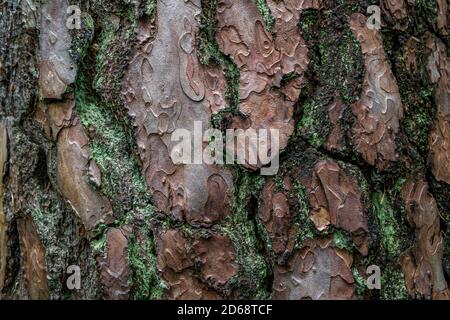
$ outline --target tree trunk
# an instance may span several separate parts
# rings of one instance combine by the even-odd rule
[[[189,0],[72,0],[3,0],[0,6],[0,77],[0,299],[447,299],[450,270],[450,113],[449,2],[445,0]],[[248,147],[244,140],[226,139],[229,129],[277,132],[269,141],[273,166],[279,146],[279,169],[272,173],[261,158],[252,161],[249,153],[225,163],[207,161],[204,150],[216,146],[210,156],[220,160],[222,136],[227,155]],[[179,162],[173,157],[187,152],[178,145],[179,133],[194,132],[192,156],[194,163]],[[196,140],[195,132],[206,136]]]

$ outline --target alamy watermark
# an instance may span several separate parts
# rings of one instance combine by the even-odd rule
[[[381,270],[379,266],[375,265],[370,265],[366,270],[366,274],[369,275],[369,276],[366,281],[367,288],[370,290],[376,289],[379,290],[381,289]]]
[[[253,167],[268,166],[261,168],[261,175],[274,175],[278,172],[279,164],[279,129],[260,129],[256,130],[251,128],[245,130],[241,129],[227,129],[224,137],[222,131],[215,129],[208,129],[203,132],[202,121],[194,121],[194,127],[192,131],[187,129],[176,129],[171,135],[171,142],[174,143],[170,152],[170,156],[174,164],[200,164],[204,163],[209,165],[218,164],[234,164],[236,163]]]
[[[367,14],[371,15],[367,19],[366,25],[368,29],[372,30],[377,29],[375,30],[380,30],[381,26],[381,11],[379,6],[375,5],[372,5],[367,8]]]
[[[81,269],[79,266],[75,265],[71,265],[67,268],[66,273],[69,275],[66,281],[66,285],[69,290],[80,290],[81,288]]]
[[[69,15],[66,21],[66,27],[70,30],[76,29],[79,30],[81,29],[81,9],[76,5],[71,5],[67,7],[66,13]]]

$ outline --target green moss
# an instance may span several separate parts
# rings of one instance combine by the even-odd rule
[[[335,244],[338,248],[352,252],[354,251],[355,247],[351,239],[351,236],[345,231],[341,229],[336,229],[333,233],[333,239]]]
[[[83,13],[81,20],[81,29],[74,29],[70,31],[72,38],[71,46],[69,50],[72,60],[76,63],[84,58],[91,43],[94,37],[95,29],[93,18],[87,13]]]
[[[120,96],[122,80],[126,68],[123,68],[133,56],[132,50],[136,34],[135,32],[139,17],[142,13],[134,3],[126,2],[108,2],[95,0],[91,5],[91,9],[96,15],[96,28],[98,35],[96,43],[98,47],[95,58],[95,78],[93,82],[93,86],[97,93],[101,95],[103,99],[118,108],[120,107]]]
[[[264,21],[266,28],[269,32],[273,32],[273,28],[275,21],[274,17],[271,14],[270,10],[267,5],[265,0],[254,0],[256,5],[264,20]]]
[[[325,112],[326,106],[320,99],[311,99],[306,102],[303,107],[303,115],[298,125],[297,129],[310,145],[316,148],[322,147],[325,143],[325,139],[329,134],[329,129],[324,132],[323,131],[329,127],[328,117]]]
[[[94,234],[94,238],[90,241],[90,245],[94,254],[102,254],[105,252],[107,239],[106,238],[106,233],[108,229],[108,225],[101,223],[101,224],[97,225],[93,233]]]
[[[393,194],[398,195],[400,194],[403,187],[403,186],[407,180],[403,177],[399,177],[395,182],[393,188]]]
[[[220,65],[224,71],[227,79],[226,86],[225,97],[228,101],[230,105],[226,112],[229,112],[231,107],[233,110],[237,110],[239,106],[239,98],[238,94],[240,73],[236,65],[232,62],[230,58],[223,54],[219,49],[217,43],[209,41],[205,42],[201,41],[199,46],[200,50],[200,59],[201,63],[207,65],[213,63]]]
[[[339,7],[334,10],[330,10],[320,13],[316,10],[306,10],[301,13],[299,27],[307,42],[308,48],[309,67],[307,71],[307,79],[315,79],[315,81],[307,82],[302,89],[300,98],[303,113],[297,128],[297,134],[315,148],[322,148],[331,131],[331,126],[328,116],[328,108],[338,96],[347,107],[359,99],[364,69],[361,48],[357,40],[350,29],[347,23],[339,18],[339,14],[346,14],[346,12],[341,12],[343,7]],[[347,7],[348,12],[352,10]]]
[[[436,26],[438,9],[437,6],[437,2],[433,0],[416,0],[415,2],[416,16],[418,21],[414,25],[415,28],[417,28],[417,33],[421,34],[429,30],[429,29],[433,30]]]
[[[403,273],[396,267],[388,267],[386,268],[381,268],[381,283],[380,298],[383,300],[401,300],[410,299],[409,295],[407,292],[405,284],[404,277]]]
[[[221,115],[230,111],[237,114],[239,107],[239,97],[238,93],[240,73],[238,68],[230,57],[221,52],[215,39],[215,20],[217,4],[217,0],[209,1],[202,0],[202,5],[201,28],[199,36],[199,52],[200,62],[205,65],[214,64],[219,65],[225,73],[226,80],[226,86],[225,97],[229,104],[229,108],[215,116],[215,123],[220,122]]]
[[[364,71],[360,44],[349,27],[344,27],[343,31],[337,35],[333,35],[333,32],[328,28],[324,28],[320,33],[320,38],[318,46],[320,61],[314,63],[314,67],[319,77],[320,85],[330,87],[334,91],[338,91],[345,104],[349,105],[355,102],[359,99],[361,88],[361,84],[358,79],[362,79],[363,69]]]
[[[40,207],[35,207],[33,211],[32,209],[32,216],[34,221],[37,225],[38,230],[42,230],[45,226],[46,220],[46,216],[43,211]]]
[[[299,22],[299,27],[306,42],[307,41],[311,41],[314,34],[319,26],[319,11],[314,9],[307,9],[301,12],[301,18]]]
[[[242,296],[249,299],[263,299],[268,298],[270,294],[265,286],[265,280],[269,274],[269,269],[262,255],[258,252],[262,250],[261,244],[258,240],[257,229],[254,223],[249,217],[249,213],[246,207],[246,204],[249,197],[259,195],[264,183],[264,178],[260,176],[251,176],[247,173],[240,175],[241,179],[234,185],[238,186],[235,192],[235,197],[233,213],[220,223],[219,229],[227,235],[233,243],[236,253],[236,260],[241,267],[239,271],[239,275],[231,280],[231,286],[235,285],[239,285]],[[249,283],[244,286],[237,281],[243,278],[247,279]]]
[[[99,167],[102,173],[100,190],[109,198],[113,206],[114,212],[117,218],[122,219],[137,211],[147,209],[151,204],[150,197],[147,192],[147,188],[144,180],[141,174],[133,148],[134,144],[133,138],[126,129],[131,127],[125,119],[119,120],[114,116],[113,111],[108,105],[97,98],[93,92],[88,89],[87,82],[81,71],[77,84],[76,102],[77,112],[81,122],[86,129],[90,132],[92,141],[90,146],[92,158]]]
[[[408,138],[419,150],[422,155],[428,154],[428,139],[434,118],[433,115],[433,109],[429,106],[434,104],[428,90],[419,91],[419,95],[415,92],[409,91],[413,88],[409,88],[408,92],[401,90],[402,97],[407,96],[403,101],[407,108],[406,116],[402,123],[402,127]]]
[[[98,42],[99,45],[98,50],[96,57],[96,76],[93,85],[94,89],[99,89],[104,80],[102,71],[104,67],[105,62],[107,61],[106,57],[111,51],[110,49],[114,41],[116,35],[111,21],[107,19],[102,22],[102,24]]]
[[[107,50],[114,40],[115,34],[112,22],[108,19],[107,19],[102,22],[101,29],[98,42],[99,46],[98,52],[96,57],[97,59],[97,65],[101,65],[103,61],[102,62],[102,58],[107,52]]]
[[[161,280],[157,273],[157,261],[155,249],[155,245],[153,239],[153,235],[150,228],[149,221],[151,217],[144,215],[143,224],[138,232],[139,237],[132,235],[129,240],[128,249],[128,259],[131,272],[131,281],[133,288],[133,298],[138,300],[157,299],[161,299],[168,286]]]
[[[363,71],[363,59],[360,45],[347,23],[339,18],[339,13],[335,12],[344,9],[340,8],[339,9],[326,11],[320,16],[316,10],[305,10],[301,14],[299,27],[304,35],[309,47],[310,68],[319,82],[318,85],[322,87],[327,87],[332,94],[339,93],[345,104],[351,104],[358,100],[361,87]],[[344,11],[340,14],[347,14]]]
[[[106,247],[106,234],[104,231],[97,239],[93,239],[90,243],[92,250],[97,253],[102,253],[105,251]]]
[[[134,8],[130,7],[128,7],[127,14],[129,25],[126,29],[125,36],[125,40],[131,39],[133,35],[134,36],[138,21],[137,22],[137,18],[134,12]]]
[[[380,192],[376,192],[373,196],[373,206],[374,210],[380,230],[381,236],[381,242],[383,247],[386,251],[389,256],[393,257],[397,256],[400,252],[401,244],[399,240],[400,234],[399,225],[398,227],[399,222],[395,218],[394,212],[391,204],[387,196]]]
[[[89,30],[90,30],[94,31],[95,29],[94,21],[92,17],[88,14],[86,14],[83,18],[83,25]]]
[[[148,16],[152,16],[156,8],[156,1],[154,0],[147,0],[146,6],[145,9],[145,14]]]
[[[99,190],[109,198],[112,204],[116,219],[113,226],[134,225],[137,217],[143,217],[143,227],[138,231],[139,237],[134,232],[130,237],[128,249],[128,258],[131,274],[132,291],[135,299],[157,299],[161,298],[165,289],[165,285],[157,275],[156,256],[151,230],[148,224],[151,220],[155,210],[151,203],[145,182],[142,176],[133,150],[130,146],[134,145],[133,139],[129,135],[126,129],[130,127],[126,120],[119,121],[114,115],[111,108],[88,89],[87,82],[81,73],[78,80],[77,101],[77,112],[83,126],[91,132],[92,140],[90,147],[92,159],[96,162],[102,173],[102,182]],[[97,238],[90,242],[95,253],[103,253],[106,245],[106,231],[109,226],[101,225],[96,230]]]
[[[366,281],[362,275],[361,277],[361,275],[355,267],[352,268],[352,272],[355,282],[355,289],[357,297],[361,299],[363,296],[366,290],[367,286]]]
[[[418,150],[423,159],[416,159],[415,164],[419,163],[424,165],[428,154],[428,139],[435,115],[435,101],[433,92],[435,85],[430,83],[427,68],[428,54],[424,43],[417,43],[416,52],[417,69],[410,73],[406,68],[405,59],[405,53],[399,54],[398,44],[399,39],[394,38],[390,35],[383,35],[383,41],[386,47],[391,47],[392,49],[387,51],[395,72],[401,98],[405,110],[403,119],[401,125],[409,142]]]
[[[294,222],[298,229],[296,243],[296,248],[302,247],[302,246],[307,240],[312,239],[317,236],[316,229],[312,222],[309,218],[309,204],[307,196],[307,192],[305,188],[299,181],[295,181],[293,185],[294,189],[292,196],[297,198],[297,203],[295,207],[296,214],[294,217]]]
[[[353,165],[349,165],[348,163],[342,161],[338,161],[339,166],[344,169],[348,171],[350,176],[354,178],[357,182],[358,186],[361,191],[363,200],[368,202],[371,200],[369,199],[365,199],[369,197],[370,192],[370,188],[368,183],[365,177],[359,168]]]

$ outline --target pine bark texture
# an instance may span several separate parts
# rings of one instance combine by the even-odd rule
[[[450,112],[449,1],[443,0],[76,0],[2,0],[0,12],[0,299],[449,299],[450,259]],[[262,163],[184,165],[171,161],[172,135],[177,128],[192,130],[196,120],[204,129],[278,129],[280,140],[280,169],[274,176],[261,175]],[[374,265],[381,269],[381,290],[367,288],[367,267]],[[381,7],[381,29],[367,27],[368,6]],[[81,288],[68,287],[70,265],[80,267]],[[71,28],[66,24],[74,12],[72,5],[80,8],[80,28]]]

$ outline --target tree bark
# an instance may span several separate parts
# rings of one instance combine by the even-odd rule
[[[2,0],[0,24],[0,299],[449,299],[450,253],[450,116],[449,0],[236,0],[107,0]],[[213,139],[198,142],[200,163],[188,164],[176,162],[172,155],[180,152],[173,138],[178,129],[193,131],[198,124],[201,135],[211,128],[226,136],[227,130],[275,130],[279,136],[280,164],[276,174],[266,175],[265,161],[252,162],[248,156],[231,164],[201,162],[202,151]],[[381,288],[371,288],[373,266],[381,271]],[[381,12],[380,27],[372,24],[377,7]],[[232,146],[225,146],[228,153],[245,146],[245,141]]]

